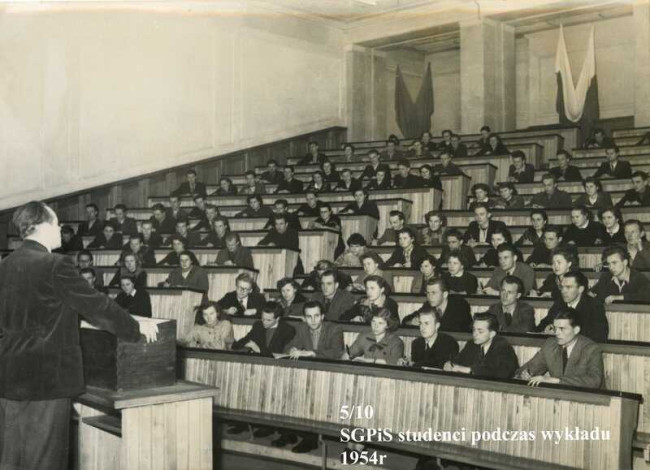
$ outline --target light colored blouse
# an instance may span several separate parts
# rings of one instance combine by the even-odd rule
[[[233,327],[230,321],[226,320],[221,320],[214,326],[201,325],[195,324],[189,334],[186,343],[188,347],[192,347],[209,349],[226,350],[230,350],[234,340]]]

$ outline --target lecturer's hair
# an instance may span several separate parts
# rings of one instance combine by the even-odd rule
[[[54,220],[53,211],[49,210],[48,206],[42,202],[38,201],[31,201],[16,210],[13,215],[12,220],[13,223],[17,229],[22,240],[34,232],[36,226],[45,222],[50,223]]]

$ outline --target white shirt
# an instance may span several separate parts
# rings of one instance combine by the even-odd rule
[[[567,306],[574,309],[576,308],[578,304],[581,299],[581,296],[579,296],[572,302],[567,304]]]
[[[567,345],[563,347],[566,349],[568,359],[570,357],[573,349],[574,348],[577,341],[577,337],[576,337]]]

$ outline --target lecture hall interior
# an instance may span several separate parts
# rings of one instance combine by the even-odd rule
[[[650,169],[650,0],[251,0],[87,1],[0,1],[0,254],[5,261],[24,245],[11,215],[28,201],[43,201],[56,213],[61,229],[60,256],[70,256],[88,287],[114,299],[125,311],[159,325],[158,342],[128,343],[84,320],[79,329],[86,393],[72,398],[69,468],[76,470],[203,470],[345,468],[417,470],[521,469],[650,470],[650,306]]]

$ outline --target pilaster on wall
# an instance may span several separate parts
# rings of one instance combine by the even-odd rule
[[[635,58],[634,87],[635,91],[634,96],[634,123],[635,127],[639,127],[650,126],[650,46],[650,3],[646,0],[634,5],[633,10],[635,34]]]
[[[460,24],[461,40],[461,128],[463,133],[475,133],[486,124],[499,131],[514,130],[516,125],[515,46],[514,27],[489,19],[466,21]]]

